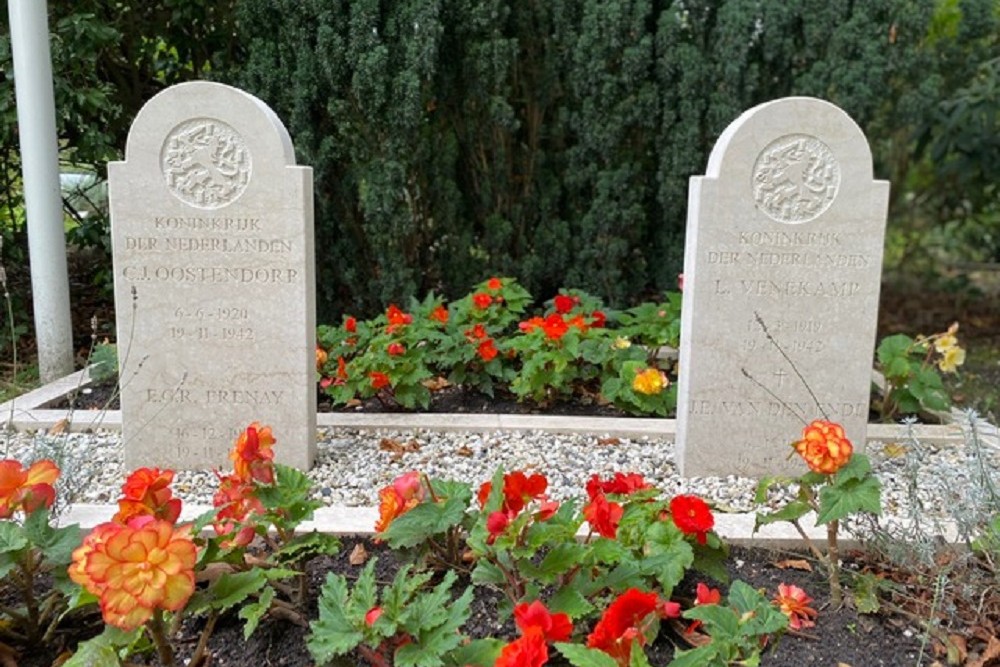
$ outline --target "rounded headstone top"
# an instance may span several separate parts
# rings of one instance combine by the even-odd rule
[[[187,203],[206,208],[216,207],[220,201],[236,198],[249,177],[253,163],[262,160],[295,166],[294,149],[288,131],[273,110],[256,97],[237,88],[215,82],[193,81],[172,86],[158,93],[142,107],[130,129],[126,145],[125,158],[127,162],[155,160],[164,171],[172,192]],[[206,193],[194,194],[194,190],[200,190],[185,182],[180,173],[183,165],[195,161],[205,166]]]
[[[771,219],[786,224],[798,224],[814,220],[828,209],[848,181],[856,184],[871,181],[873,177],[871,151],[864,133],[847,113],[830,102],[810,97],[788,97],[761,104],[743,113],[723,131],[711,152],[706,170],[706,177],[731,182],[743,182],[758,209]]]

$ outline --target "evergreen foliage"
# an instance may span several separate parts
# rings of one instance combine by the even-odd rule
[[[655,0],[516,2],[497,0],[367,0],[332,5],[320,0],[243,0],[236,9],[249,59],[234,80],[272,105],[289,126],[302,163],[315,167],[321,320],[345,311],[364,314],[433,289],[452,299],[485,275],[515,275],[532,293],[547,296],[572,283],[619,307],[674,286],[681,264],[689,176],[704,172],[708,153],[721,131],[744,110],[767,99],[796,94],[824,97],[841,106],[864,127],[885,127],[900,117],[913,129],[929,112],[925,70],[931,55],[923,43],[936,13],[930,3],[901,1],[761,3],[756,0]],[[982,15],[992,0],[968,0]],[[912,150],[913,133],[903,137]]]

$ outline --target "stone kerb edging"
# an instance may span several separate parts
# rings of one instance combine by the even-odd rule
[[[447,413],[338,413],[317,414],[317,427],[353,430],[409,430],[483,432],[507,431],[516,432],[537,431],[562,434],[597,434],[621,437],[655,437],[673,439],[676,434],[676,420],[656,418],[621,418],[537,415]],[[96,430],[121,431],[121,413],[117,410],[52,410],[39,407],[89,383],[88,369],[84,369],[0,405],[0,419],[4,428],[20,431],[35,431],[48,430],[58,425],[68,431],[81,432]],[[868,424],[868,442],[890,442],[915,438],[922,442],[940,445],[964,443],[962,428],[956,423],[938,425]]]

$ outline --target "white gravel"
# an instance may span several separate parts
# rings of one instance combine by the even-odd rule
[[[637,472],[668,494],[691,493],[702,496],[720,512],[749,512],[759,508],[753,502],[756,480],[739,477],[681,478],[675,468],[673,443],[667,440],[612,438],[595,435],[558,435],[535,432],[458,433],[324,430],[318,433],[318,459],[310,474],[316,497],[328,505],[377,506],[377,491],[403,472],[419,469],[433,478],[456,479],[477,485],[490,478],[497,467],[542,472],[549,478],[549,494],[556,499],[584,496],[584,483],[594,473]],[[886,447],[874,442],[868,451],[883,486],[883,504],[886,515],[905,517],[912,512],[913,499],[922,506],[919,511],[945,514],[970,501],[970,489],[985,486],[981,477],[985,469],[989,482],[1000,488],[1000,449],[993,440],[977,450],[985,453],[985,466],[980,466],[971,448],[962,445],[924,446],[914,442]],[[57,459],[63,471],[59,486],[65,501],[91,503],[114,503],[125,477],[120,435],[114,431],[88,434],[0,434],[0,458],[16,458],[25,462],[45,457]],[[187,503],[209,504],[217,485],[213,471],[180,471],[175,478],[174,492]],[[794,489],[777,489],[768,501],[773,506],[790,497]],[[403,453],[391,451],[401,446]]]

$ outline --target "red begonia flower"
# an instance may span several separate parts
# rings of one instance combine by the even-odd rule
[[[399,356],[405,354],[405,347],[401,343],[396,342],[390,343],[387,347],[387,351],[390,356]]]
[[[356,318],[352,316],[347,316],[344,322],[344,327],[347,332],[351,333],[355,333],[357,328],[357,322]]]
[[[394,304],[390,304],[386,313],[388,324],[386,329],[387,333],[392,333],[399,328],[412,323],[412,315],[405,313]]]
[[[588,638],[587,646],[603,651],[612,657],[622,666],[629,665],[633,639],[642,647],[649,639],[645,634],[648,629],[646,620],[654,614],[659,615],[663,607],[656,592],[644,592],[633,588],[628,590],[611,603]]]
[[[486,293],[475,293],[472,298],[474,306],[479,309],[485,309],[489,307],[493,300],[492,296]]]
[[[499,354],[493,339],[487,339],[478,345],[477,349],[477,353],[484,361],[489,362]]]
[[[597,474],[592,475],[586,486],[587,495],[592,499],[599,493],[624,495],[628,495],[639,491],[653,488],[653,486],[645,481],[642,475],[635,473],[624,474],[616,471],[611,479],[601,480]]]
[[[595,328],[603,328],[606,324],[606,317],[605,312],[598,310],[592,312],[591,316],[592,320],[590,325]]]
[[[614,502],[608,502],[603,493],[592,498],[591,502],[584,507],[583,512],[584,516],[593,530],[602,536],[611,539],[616,539],[618,525],[624,513],[623,507],[619,504]]]
[[[437,321],[442,324],[447,324],[449,317],[449,313],[447,309],[443,305],[439,305],[434,309],[430,315],[430,318]]]
[[[371,371],[369,374],[372,389],[379,390],[390,384],[390,378],[384,373],[376,371]]]
[[[502,289],[503,285],[501,279],[496,277],[491,277],[487,282],[487,289],[492,291],[496,291]]]
[[[123,498],[118,500],[119,509],[112,520],[125,525],[134,516],[149,515],[175,524],[180,514],[182,505],[181,500],[173,497],[170,485],[174,476],[174,471],[143,467],[136,470],[128,477],[122,488]]]
[[[554,297],[554,307],[558,314],[565,314],[570,312],[575,304],[574,298],[563,294],[559,294]]]
[[[560,314],[553,314],[545,318],[542,327],[546,337],[552,340],[559,340],[568,330],[568,325]]]
[[[530,628],[521,637],[505,646],[495,662],[493,667],[540,667],[546,664],[548,657],[548,648],[542,631],[537,628]]]
[[[699,544],[705,545],[708,532],[714,528],[714,518],[708,505],[699,497],[692,495],[677,495],[670,501],[670,512],[674,523],[683,533],[695,536]]]
[[[533,627],[541,630],[546,641],[552,642],[559,641],[568,641],[572,632],[572,622],[567,614],[563,613],[551,614],[542,602],[536,600],[531,603],[522,603],[517,605],[514,610],[514,617],[517,626],[522,633],[526,633],[528,629]]]

